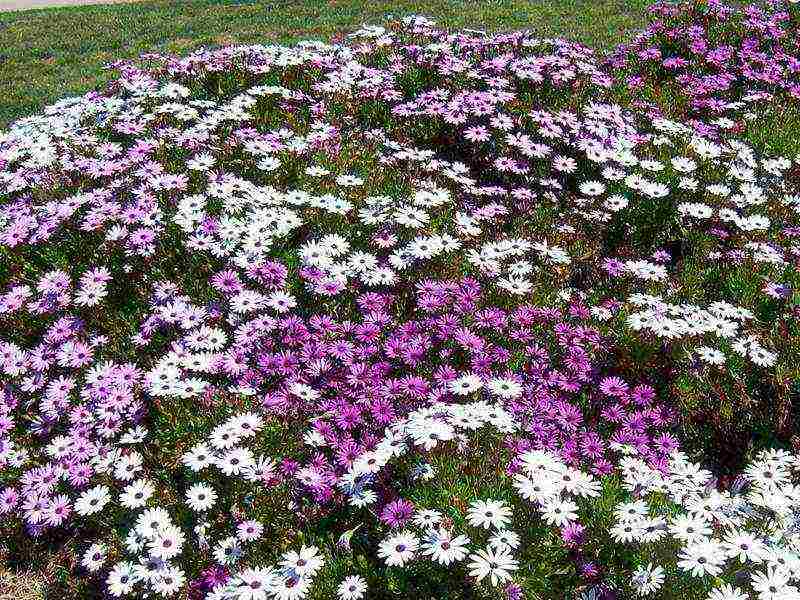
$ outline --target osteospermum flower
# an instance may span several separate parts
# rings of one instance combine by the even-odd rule
[[[615,516],[618,522],[636,522],[644,520],[647,516],[649,511],[649,505],[643,500],[636,500],[631,502],[620,504],[615,509]]]
[[[231,566],[238,562],[242,556],[243,550],[239,540],[235,536],[230,536],[219,541],[214,548],[213,553],[214,558],[217,563],[223,566]]]
[[[490,547],[495,549],[501,546],[507,546],[512,549],[516,549],[520,543],[520,536],[513,531],[505,530],[500,530],[490,537],[488,542]]]
[[[402,566],[414,558],[416,551],[419,547],[419,539],[412,533],[405,530],[386,539],[379,545],[378,556],[384,560],[388,566]]]
[[[275,585],[279,574],[275,569],[269,568],[262,567],[258,568],[248,568],[238,573],[236,579],[236,592],[239,598],[247,600],[261,600],[267,598],[271,588]]]
[[[467,395],[477,391],[484,385],[478,376],[471,374],[466,374],[448,383],[449,387],[452,392],[459,395]]]
[[[745,531],[732,531],[725,537],[724,546],[727,551],[729,557],[738,559],[740,563],[744,563],[748,561],[755,563],[761,562],[764,558],[766,554],[766,547],[763,541],[757,537],[752,533]]]
[[[182,461],[192,470],[197,472],[214,463],[214,456],[211,451],[207,446],[201,444],[196,446],[182,457]]]
[[[542,503],[541,511],[543,519],[548,523],[555,526],[563,526],[577,519],[577,514],[578,506],[570,500],[563,500],[556,498],[551,498]]]
[[[68,497],[62,494],[51,499],[44,508],[42,516],[45,523],[54,527],[60,525],[68,518],[72,510]]]
[[[359,600],[364,597],[367,590],[367,585],[365,580],[361,576],[356,575],[346,577],[337,587],[337,596],[339,600]]]
[[[600,390],[605,394],[611,396],[623,396],[627,394],[628,390],[628,385],[621,379],[617,377],[607,377],[600,381]]]
[[[605,190],[605,185],[598,181],[588,181],[581,184],[579,190],[584,194],[590,196],[598,196],[602,194]]]
[[[375,503],[377,500],[377,495],[373,490],[365,489],[360,490],[356,490],[349,499],[350,504],[357,507],[363,507]]]
[[[634,571],[631,580],[631,584],[638,595],[649,595],[660,589],[664,582],[665,575],[663,569],[659,566],[655,566],[650,563]]]
[[[472,561],[468,565],[470,575],[474,577],[480,582],[485,578],[489,577],[492,585],[495,586],[511,579],[513,571],[517,570],[519,567],[518,561],[512,557],[510,548],[504,546],[495,550],[488,548],[484,550],[479,550],[468,557]]]
[[[156,536],[151,539],[148,544],[150,555],[165,560],[169,560],[177,556],[181,553],[185,539],[183,532],[178,528],[172,525],[165,525],[161,527]]]
[[[158,507],[145,509],[136,519],[135,528],[137,534],[146,539],[154,539],[164,527],[171,525],[171,519],[169,513],[163,508]]]
[[[123,561],[114,565],[107,578],[106,583],[109,593],[116,597],[121,597],[132,592],[138,579],[134,574],[134,569],[131,563]]]
[[[101,543],[95,543],[88,547],[84,553],[81,560],[81,565],[91,573],[97,572],[105,563],[107,559],[107,549],[105,545]]]
[[[512,511],[502,501],[488,500],[476,500],[471,503],[467,515],[468,522],[473,526],[487,528],[504,529],[508,523],[510,523]]]
[[[727,584],[722,584],[721,586],[713,588],[709,593],[707,600],[748,600],[749,596],[740,589]]]
[[[681,552],[678,563],[678,567],[696,577],[701,577],[705,575],[717,576],[723,568],[721,566],[725,559],[725,555],[717,545],[712,542],[705,541],[686,546]]]
[[[147,502],[155,494],[155,489],[153,485],[144,479],[139,479],[128,484],[120,495],[119,499],[121,504],[127,508],[132,509],[140,508],[146,506]]]
[[[237,526],[237,537],[242,541],[246,542],[253,541],[261,537],[265,527],[258,521],[254,520],[249,520],[241,523]]]
[[[308,592],[310,585],[310,581],[294,574],[281,574],[272,581],[268,591],[277,599],[282,600],[298,600],[305,597]]]
[[[428,555],[433,560],[443,565],[447,566],[453,563],[462,561],[466,556],[468,551],[467,546],[470,542],[469,538],[463,535],[453,536],[449,530],[442,528],[429,530],[427,536],[423,541],[422,546],[424,555]]]
[[[798,594],[798,589],[789,584],[791,576],[790,572],[784,568],[769,567],[765,570],[759,570],[754,572],[750,582],[755,592],[762,598],[773,600]]]
[[[489,389],[495,394],[501,398],[506,399],[515,398],[520,396],[522,392],[522,386],[515,381],[508,379],[493,379],[488,384]]]
[[[217,494],[210,486],[200,483],[195,484],[186,491],[186,501],[190,508],[197,512],[205,511],[211,508],[214,504],[217,498]]]
[[[99,485],[92,488],[83,493],[75,503],[74,508],[76,513],[83,516],[93,515],[101,511],[111,499],[108,486]]]
[[[414,511],[414,505],[409,501],[402,499],[398,499],[385,506],[381,512],[381,520],[388,525],[393,528],[399,527],[405,524],[411,517]]]
[[[629,543],[637,539],[641,538],[645,530],[644,524],[640,522],[624,522],[618,524],[611,528],[610,533],[612,539],[621,543]]]
[[[299,551],[290,551],[284,554],[279,564],[285,568],[292,571],[300,577],[313,577],[316,573],[324,564],[324,559],[319,553],[319,549],[314,546],[302,546]]]
[[[687,543],[695,543],[705,541],[712,531],[710,525],[704,517],[696,515],[677,515],[670,525],[670,532],[678,539]]]
[[[447,423],[437,419],[420,419],[409,425],[409,428],[415,444],[421,446],[426,450],[432,450],[441,442],[453,439],[455,432],[452,426]]]
[[[725,354],[717,349],[705,346],[697,347],[696,350],[700,359],[709,364],[717,366],[724,364],[726,360]]]
[[[433,527],[439,523],[442,519],[442,515],[439,511],[428,509],[418,510],[413,519],[414,524],[420,527],[428,529]]]

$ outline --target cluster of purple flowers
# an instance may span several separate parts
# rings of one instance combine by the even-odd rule
[[[797,36],[797,15],[792,16],[792,2],[773,0],[739,6],[719,0],[703,2],[657,2],[649,10],[657,18],[631,42],[621,45],[608,60],[611,67],[628,71],[626,86],[633,91],[650,86],[658,93],[661,88],[685,99],[691,118],[688,122],[700,131],[717,132],[721,123],[714,123],[714,117],[727,117],[741,106],[743,98],[783,102],[785,97],[800,99],[800,43]]]

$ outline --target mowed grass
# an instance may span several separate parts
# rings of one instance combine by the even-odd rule
[[[560,36],[577,40],[596,48],[607,48],[621,41],[626,34],[645,22],[647,0],[232,0],[204,0],[170,1],[163,0],[130,4],[45,9],[0,14],[0,128],[21,117],[36,113],[44,106],[62,97],[83,93],[100,85],[113,75],[103,67],[112,61],[136,57],[143,52],[155,51],[185,54],[200,47],[242,43],[282,43],[305,39],[327,40],[345,34],[363,23],[379,24],[389,15],[424,14],[448,26],[492,30],[529,28],[545,37]]]

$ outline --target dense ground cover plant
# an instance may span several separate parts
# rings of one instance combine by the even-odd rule
[[[120,75],[106,90],[61,102],[0,136],[0,334],[0,527],[11,563],[48,546],[70,576],[61,591],[70,596],[243,598],[539,597],[790,598],[798,594],[798,457],[789,451],[796,430],[799,351],[797,324],[798,156],[766,155],[742,134],[747,112],[794,107],[794,5],[774,2],[742,8],[684,5],[657,8],[668,18],[694,18],[689,42],[676,33],[667,36],[674,47],[741,34],[738,26],[774,28],[772,55],[784,69],[769,90],[737,57],[718,98],[696,86],[711,58],[679,62],[691,74],[663,83],[686,96],[691,119],[674,116],[673,107],[622,102],[647,76],[647,63],[627,59],[666,28],[660,24],[604,61],[579,44],[514,33],[447,32],[420,15],[360,29],[342,43],[230,47],[114,65]],[[714,113],[718,101],[737,104],[722,117]]]
[[[779,1],[737,6],[713,0],[706,2],[658,2],[649,9],[656,19],[631,42],[622,45],[607,59],[609,66],[625,71],[624,86],[638,97],[681,117],[695,129],[707,135],[717,135],[734,127],[738,134],[771,148],[787,145],[797,151],[795,137],[784,132],[786,122],[793,123],[797,120],[796,100],[800,94],[800,65],[797,61],[798,49],[798,3]],[[768,114],[760,113],[752,103],[771,105]]]

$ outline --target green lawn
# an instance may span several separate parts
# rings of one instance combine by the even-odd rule
[[[306,38],[329,39],[363,23],[379,23],[387,15],[425,14],[447,25],[487,29],[533,29],[545,36],[564,36],[598,47],[608,47],[618,42],[624,34],[644,22],[647,0],[279,0],[205,0],[171,1],[163,0],[130,4],[49,9],[0,14],[0,128],[20,117],[32,114],[56,99],[90,90],[110,76],[102,67],[111,60],[134,57],[149,50],[185,53],[197,47],[233,43],[260,43],[283,42]]]

